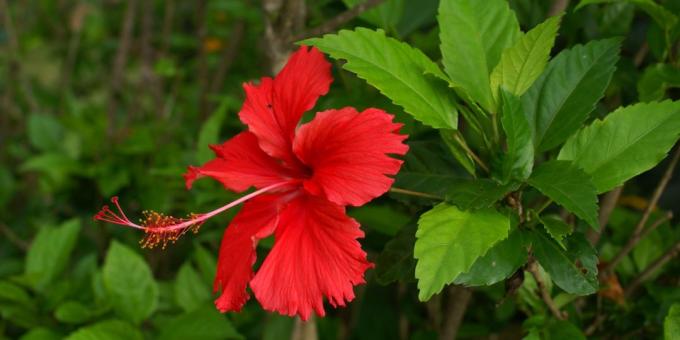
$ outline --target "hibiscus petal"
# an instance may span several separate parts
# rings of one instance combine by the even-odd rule
[[[280,195],[263,195],[246,202],[240,211],[234,218],[226,229],[222,241],[219,254],[216,277],[214,283],[215,292],[221,291],[221,295],[215,301],[216,306],[221,312],[234,311],[239,311],[243,306],[249,297],[246,291],[246,287],[253,275],[252,267],[256,260],[256,253],[255,248],[259,240],[272,234],[278,223],[277,215],[280,207]]]
[[[242,132],[221,145],[211,146],[217,157],[200,167],[189,167],[184,176],[187,188],[191,188],[193,181],[201,177],[209,176],[221,182],[226,188],[240,193],[252,186],[259,188],[281,182],[290,177],[289,171],[282,166],[278,161],[265,153],[258,147],[257,138],[251,132]]]
[[[389,156],[389,154],[405,155],[409,147],[402,142],[408,137],[397,133],[402,124],[392,122],[393,116],[381,110],[372,108],[359,113],[353,108],[349,107],[338,110],[319,112],[313,120],[299,128],[294,143],[293,150],[302,162],[312,169],[313,173],[312,177],[304,182],[305,189],[315,195],[323,194],[329,200],[341,205],[361,205],[386,192],[395,180],[385,175],[394,175],[399,171],[402,161]]]
[[[259,85],[244,84],[246,99],[239,115],[242,122],[248,126],[250,131],[257,135],[261,148],[270,155],[290,163],[296,161],[291,152],[292,142],[296,127],[303,113],[312,108],[319,97],[327,93],[332,82],[331,65],[325,58],[323,54],[315,48],[309,48],[303,45],[297,52],[293,53],[284,67],[274,79],[268,78],[262,78]]]
[[[291,316],[298,314],[304,321],[309,318],[313,309],[320,316],[324,316],[323,297],[325,296],[332,306],[343,306],[354,298],[353,286],[364,282],[364,272],[373,265],[366,260],[366,253],[362,250],[357,238],[364,237],[358,223],[346,215],[344,208],[322,198],[308,195],[303,195],[290,202],[281,214],[280,223],[276,230],[274,246],[250,284],[253,292],[264,309]]]

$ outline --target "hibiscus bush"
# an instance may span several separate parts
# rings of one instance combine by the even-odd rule
[[[478,339],[680,338],[680,227],[674,215],[680,213],[680,92],[680,0],[352,0],[70,1],[0,1],[0,146],[0,339]]]

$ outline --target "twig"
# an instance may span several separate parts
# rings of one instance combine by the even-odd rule
[[[363,13],[379,5],[385,1],[383,0],[367,0],[341,13],[335,17],[318,26],[297,35],[292,38],[291,42],[302,40],[314,36],[318,36],[335,31],[337,28],[353,19]]]
[[[672,176],[675,168],[680,158],[680,146],[675,151],[665,173],[659,182],[648,204],[643,213],[643,216],[635,227],[633,233],[628,241],[621,250],[612,260],[608,265],[603,272],[603,274],[612,272],[618,264],[639,242],[644,228],[653,210],[656,206],[660,198]]]
[[[560,13],[564,12],[568,6],[570,1],[568,0],[555,0],[552,5],[548,13],[549,17],[557,15]]]
[[[588,336],[592,336],[607,318],[607,315],[603,314],[599,314],[594,320],[586,329],[584,333],[584,335]]]
[[[443,198],[439,196],[410,190],[393,187],[392,186],[389,190],[389,191],[395,193],[402,194],[419,197],[434,199],[439,200],[443,200]]]
[[[627,298],[633,295],[633,294],[639,286],[650,278],[655,272],[672,259],[680,253],[680,241],[678,241],[665,253],[659,257],[650,264],[624,289],[624,294]]]
[[[213,94],[218,92],[222,86],[225,78],[239,52],[241,43],[242,43],[245,31],[245,21],[242,19],[238,19],[234,24],[231,31],[229,42],[225,47],[217,70],[214,75],[210,85],[209,93]]]
[[[131,43],[136,14],[137,0],[128,0],[123,20],[122,27],[118,42],[118,46],[111,73],[109,100],[107,113],[108,127],[107,132],[109,136],[113,136],[114,126],[114,120],[118,107],[118,97],[120,94],[124,72],[126,66]]]
[[[475,163],[483,169],[486,173],[490,173],[490,169],[489,168],[469,147],[462,136],[461,136],[459,131],[454,132],[454,139],[475,162]]]
[[[449,293],[446,310],[444,317],[439,339],[442,340],[451,340],[455,339],[470,301],[472,296],[472,290],[465,287],[452,285],[448,289],[448,293]]]
[[[641,65],[645,58],[649,50],[649,44],[645,41],[637,52],[634,57],[634,64],[637,68]]]
[[[592,245],[596,245],[601,237],[612,213],[615,207],[622,192],[623,186],[620,186],[609,192],[605,194],[602,198],[600,202],[600,209],[598,221],[599,222],[600,230],[596,231],[590,228],[587,233],[587,237]]]
[[[566,315],[560,311],[547,290],[538,270],[538,265],[533,257],[529,262],[527,266],[527,270],[531,273],[538,286],[539,292],[544,302],[548,308],[555,317],[560,320],[566,320]]]
[[[0,230],[6,237],[8,241],[9,241],[16,246],[16,247],[25,252],[28,251],[29,247],[29,243],[22,239],[10,228],[6,225],[2,223],[0,223]]]
[[[316,321],[313,316],[307,321],[303,321],[299,318],[296,318],[292,333],[290,339],[293,340],[318,340]]]

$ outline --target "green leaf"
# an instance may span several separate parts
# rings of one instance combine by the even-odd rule
[[[365,12],[361,13],[360,18],[376,26],[384,29],[390,32],[396,32],[397,25],[402,17],[404,9],[404,0],[387,0],[381,4]],[[349,9],[359,4],[367,2],[365,0],[343,0],[343,2]]]
[[[519,96],[523,94],[534,82],[545,68],[558,31],[561,15],[549,18],[544,22],[538,25],[524,35],[512,46],[502,52],[500,61],[493,70],[490,77],[490,84],[494,97],[497,101],[499,88],[504,88],[511,94]]]
[[[468,272],[462,273],[455,279],[454,283],[469,286],[477,286],[492,285],[505,279],[515,273],[520,267],[526,263],[528,256],[528,249],[529,239],[521,230],[514,230],[506,239],[501,241],[496,244],[483,256],[477,259]]]
[[[448,128],[455,129],[457,125],[457,112],[447,87],[446,83],[434,77],[424,75],[425,72],[436,74],[442,73],[438,66],[419,50],[395,39],[386,37],[384,32],[380,30],[376,31],[358,27],[355,31],[343,30],[336,34],[326,35],[322,38],[311,38],[300,43],[315,46],[335,59],[343,59],[348,61],[342,66],[369,83],[415,118],[423,123],[435,128]]]
[[[207,119],[206,119],[201,128],[198,136],[197,149],[197,161],[201,163],[206,162],[215,156],[208,146],[211,144],[216,144],[218,141],[221,127],[225,117],[228,103],[222,102],[216,111]]]
[[[559,245],[541,232],[534,232],[534,236],[533,249],[534,255],[541,265],[550,275],[555,284],[570,294],[585,295],[596,293],[598,289],[597,267],[598,259],[594,249],[582,234],[575,234],[566,239],[566,250],[562,249]]]
[[[203,305],[211,298],[211,287],[205,283],[197,272],[195,271],[190,262],[185,262],[181,267],[178,273],[174,287],[174,296],[177,304],[187,312],[194,310]]]
[[[551,61],[543,73],[522,97],[523,107],[534,134],[534,143],[537,150],[546,151],[559,145],[579,128],[602,97],[613,75],[619,56],[620,39],[608,39],[590,42],[585,45],[577,45],[569,49],[564,50]]]
[[[538,166],[534,171],[528,182],[529,184],[537,189],[554,201],[585,221],[596,230],[599,229],[598,222],[598,209],[596,188],[592,183],[590,177],[582,170],[567,161],[548,161]]]
[[[581,0],[581,1],[574,10],[577,10],[584,6],[591,4],[608,3],[616,3],[625,2],[633,4],[639,7],[649,15],[662,27],[666,29],[670,29],[674,26],[678,19],[678,17],[667,9],[651,0]]]
[[[414,253],[417,260],[416,271],[416,276],[418,280],[419,300],[425,301],[438,292],[447,284],[451,283],[460,274],[469,270],[475,261],[486,253],[493,245],[507,237],[510,227],[510,222],[508,218],[493,209],[485,209],[474,211],[463,211],[449,204],[442,203],[422,215],[419,220]]]
[[[60,226],[56,228],[46,227],[41,228],[31,245],[26,257],[25,274],[35,280],[35,287],[41,291],[47,289],[49,285],[66,267],[71,253],[74,248],[81,225],[79,219],[72,219],[65,222]]]
[[[399,209],[388,205],[371,204],[360,207],[356,207],[348,212],[349,216],[357,220],[363,228],[373,230],[386,235],[393,236],[397,234],[401,227],[410,221],[410,216]]]
[[[664,320],[664,340],[675,340],[680,339],[680,303],[674,303],[670,308]]]
[[[113,240],[108,251],[103,267],[103,281],[109,296],[109,299],[117,313],[122,317],[137,324],[149,317],[157,307],[159,294],[159,288],[153,277],[149,267],[142,257],[127,247]]]
[[[415,261],[413,254],[413,250],[415,242],[415,235],[417,228],[416,223],[410,223],[400,229],[396,236],[386,244],[383,250],[377,258],[375,270],[377,283],[385,285],[395,281],[409,281],[414,277]]]
[[[166,324],[162,329],[161,333],[158,338],[166,340],[180,339],[202,339],[206,340],[213,339],[244,339],[232,325],[225,315],[220,313],[211,303],[192,312],[178,316]]]
[[[215,255],[202,246],[197,244],[195,247],[195,251],[193,256],[196,264],[205,282],[212,282],[214,279],[216,274],[217,262]]]
[[[664,98],[666,91],[670,88],[680,88],[680,70],[668,64],[657,64],[647,67],[645,70],[637,84],[638,93],[640,101],[646,102],[660,100]]]
[[[456,130],[440,129],[440,136],[446,146],[450,152],[462,167],[472,176],[476,176],[476,166],[472,158],[458,142],[456,142],[455,137]]]
[[[69,340],[117,340],[121,339],[132,340],[140,340],[144,339],[140,331],[136,329],[128,323],[118,320],[105,320],[92,325],[81,328],[69,335],[66,339]]]
[[[51,330],[46,328],[34,328],[29,331],[23,335],[18,340],[59,340],[63,339],[63,335],[62,335]]]
[[[71,324],[77,324],[82,323],[88,321],[92,317],[92,313],[90,308],[78,302],[74,301],[67,301],[59,306],[54,313],[56,319],[61,322]]]
[[[531,173],[534,161],[534,149],[531,129],[525,115],[520,98],[501,88],[502,108],[501,123],[506,136],[507,152],[502,156],[501,175],[501,180],[506,182],[513,178],[522,181],[529,177]]]
[[[32,299],[26,290],[22,287],[8,281],[0,281],[0,302],[11,302],[19,304],[23,306],[32,306],[33,304]]]
[[[475,179],[471,180],[460,181],[453,185],[446,196],[446,200],[464,210],[486,208],[490,207],[496,202],[500,200],[509,192],[518,187],[515,185],[501,185],[489,179]]]
[[[519,37],[521,33],[516,17],[505,0],[450,0],[440,2],[438,18],[440,30],[441,51],[445,70],[451,80],[454,87],[460,87],[473,99],[489,112],[494,111],[489,75],[500,59],[501,53],[505,48],[512,46]]]
[[[28,116],[27,125],[27,130],[30,143],[36,148],[42,151],[56,151],[61,149],[62,145],[64,132],[61,124],[53,115],[41,114],[32,114]]]
[[[543,225],[545,229],[552,238],[564,249],[567,249],[564,243],[564,239],[573,232],[573,227],[565,222],[557,215],[549,215],[540,217],[540,221]]]
[[[582,129],[568,140],[562,148],[557,159],[572,161],[590,175],[598,193],[606,192],[633,177],[650,169],[660,162],[678,139],[680,132],[680,101],[663,101],[665,102],[641,103],[617,109],[603,120],[596,120],[590,125]]]

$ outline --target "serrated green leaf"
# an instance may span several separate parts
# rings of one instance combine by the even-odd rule
[[[592,227],[597,230],[599,229],[597,216],[598,212],[597,197],[596,188],[592,183],[589,175],[569,161],[548,161],[538,166],[534,171],[528,182],[532,186],[540,191],[554,201],[585,221]]]
[[[665,102],[642,103],[617,109],[603,120],[597,120],[574,135],[566,142],[558,155],[558,159],[572,161],[592,177],[592,181],[599,193],[606,192],[633,177],[650,169],[660,162],[678,139],[680,132],[680,101],[663,101]]]
[[[615,70],[615,66],[619,58],[620,39],[605,39],[607,40],[592,41],[584,45],[577,45],[569,49],[564,50],[551,61],[543,73],[522,97],[523,106],[534,135],[534,143],[537,151],[546,151],[559,145],[577,130],[595,107],[596,103],[602,98]]]
[[[42,227],[33,241],[26,257],[25,274],[34,280],[36,288],[41,291],[47,289],[50,283],[65,269],[72,251],[75,246],[81,225],[79,219],[72,219],[65,222],[60,226],[56,228]]]
[[[178,273],[174,287],[174,296],[177,304],[187,312],[194,310],[204,305],[211,298],[211,287],[204,282],[200,276],[194,269],[189,262],[185,262],[181,267]]]
[[[475,261],[486,253],[493,245],[507,237],[510,227],[510,222],[508,218],[493,209],[484,209],[473,211],[463,211],[449,204],[442,203],[422,215],[419,220],[414,251],[414,255],[417,260],[416,271],[416,276],[418,280],[419,300],[425,301],[438,292],[447,284],[451,283],[461,273],[468,271]]]
[[[658,64],[647,67],[638,82],[637,87],[640,102],[641,101],[646,102],[660,100],[665,96],[666,92],[669,88],[680,88],[680,69],[674,67],[668,64]]]
[[[549,215],[540,217],[540,221],[550,236],[564,249],[566,249],[564,242],[565,237],[571,234],[573,230],[573,227],[565,222],[557,215]]]
[[[558,244],[549,238],[543,232],[534,232],[533,251],[534,255],[541,265],[550,275],[555,284],[570,294],[585,295],[596,293],[598,289],[597,267],[598,259],[594,249],[582,234],[574,234],[567,238],[566,243],[566,250],[562,249]]]
[[[477,259],[468,272],[462,273],[455,279],[454,283],[469,286],[477,286],[492,285],[505,279],[517,271],[520,267],[526,263],[528,256],[528,247],[529,239],[519,230],[514,230],[506,239],[501,241],[496,244],[483,256]]]
[[[485,109],[490,112],[494,111],[493,101],[489,79],[491,71],[499,61],[501,53],[504,49],[513,45],[519,37],[521,33],[516,17],[505,0],[489,0],[485,1],[471,0],[450,0],[440,2],[438,17],[440,32],[441,49],[444,67],[454,86],[460,88]]]
[[[575,9],[575,11],[586,5],[604,3],[617,3],[624,2],[634,4],[644,11],[658,23],[662,27],[666,29],[672,28],[678,20],[677,16],[662,6],[656,3],[652,0],[581,0]]]
[[[423,74],[428,73],[441,74],[440,68],[419,50],[395,39],[386,37],[384,32],[380,30],[376,31],[358,27],[355,31],[342,30],[337,34],[329,34],[321,38],[315,38],[304,40],[302,44],[315,46],[335,59],[343,59],[347,61],[342,67],[355,74],[379,90],[396,104],[402,106],[405,111],[421,122],[435,128],[457,128],[457,111],[451,98],[447,85],[439,79]]]
[[[507,151],[502,157],[501,175],[500,175],[502,182],[507,182],[512,179],[516,179],[522,181],[529,177],[531,173],[534,161],[534,148],[531,129],[523,110],[520,98],[501,88],[502,108],[501,123],[506,136]]]
[[[674,303],[669,309],[668,313],[664,319],[664,340],[676,340],[680,339],[680,303]]]
[[[149,267],[142,257],[127,247],[113,240],[108,251],[102,270],[103,282],[113,307],[120,316],[134,323],[139,323],[149,317],[157,307],[159,294],[159,288],[153,277]]]
[[[121,339],[132,340],[142,340],[143,338],[141,332],[136,329],[131,325],[129,323],[118,320],[105,320],[92,325],[81,328],[70,334],[66,339],[69,340],[117,340]]]
[[[509,192],[517,188],[517,185],[501,185],[489,179],[476,179],[470,180],[458,181],[454,186],[453,184],[446,196],[446,200],[464,210],[486,208],[490,207],[496,202],[501,199]]]
[[[521,96],[533,83],[540,75],[547,63],[558,31],[561,15],[549,18],[544,22],[538,25],[528,32],[522,35],[518,41],[512,46],[502,52],[500,61],[493,70],[490,77],[490,84],[496,102],[499,98],[499,89],[504,88],[511,94]]]
[[[166,324],[158,338],[167,340],[178,339],[203,339],[207,340],[216,339],[243,339],[243,336],[239,334],[225,315],[220,313],[212,304],[209,304],[186,314],[180,315]]]
[[[405,281],[412,280],[414,276],[415,262],[413,255],[413,250],[415,242],[415,235],[417,228],[416,223],[409,223],[400,229],[396,236],[393,239],[386,243],[384,248],[376,260],[376,266],[375,270],[377,282],[384,285],[388,284],[395,281]]]

